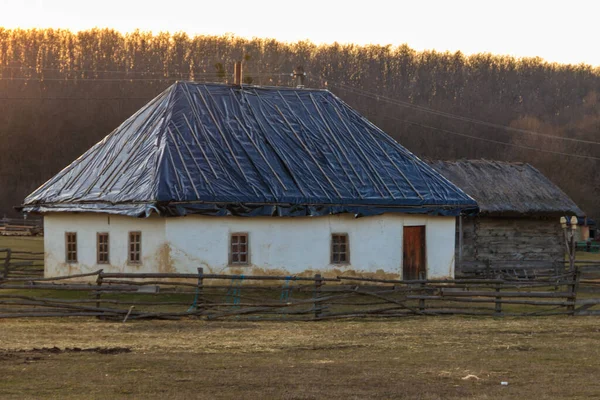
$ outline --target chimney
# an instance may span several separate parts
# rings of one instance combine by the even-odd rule
[[[304,88],[304,82],[306,74],[304,70],[303,66],[297,66],[293,73],[293,77],[294,75],[296,79],[296,87],[299,88]]]
[[[242,82],[242,63],[243,62],[239,61],[235,63],[234,68],[234,85],[239,86],[241,86]]]

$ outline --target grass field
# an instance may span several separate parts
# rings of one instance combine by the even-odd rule
[[[102,322],[91,319],[57,320],[0,320],[0,399],[42,398],[103,398],[250,399],[254,398],[317,399],[409,398],[416,399],[595,399],[600,396],[600,328],[596,318],[538,318],[504,319],[440,318],[409,318],[391,321],[346,321],[315,323],[256,323],[248,322],[152,321],[129,323]]]
[[[600,262],[600,253],[582,252],[576,252],[576,260],[581,261],[596,261]],[[568,260],[568,258],[565,259]]]
[[[10,248],[16,251],[21,251],[44,252],[44,241],[43,237],[19,236],[0,236],[0,248]]]
[[[595,317],[479,318],[453,317],[412,317],[384,321],[276,322],[139,321],[123,323],[84,318],[72,319],[0,319],[0,399],[154,398],[193,399],[322,399],[404,398],[414,399],[600,399],[600,325]],[[0,237],[0,246],[39,251],[43,249],[43,240],[36,238]]]

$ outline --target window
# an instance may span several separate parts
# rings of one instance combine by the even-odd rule
[[[139,264],[141,261],[141,232],[129,232],[129,251],[128,262],[132,264]]]
[[[73,232],[66,232],[65,236],[66,250],[66,263],[77,263],[77,233]]]
[[[97,264],[109,264],[109,233],[97,233]]]
[[[331,264],[348,264],[350,261],[349,248],[349,244],[348,235],[344,233],[336,233],[332,234],[331,243]]]
[[[249,249],[248,233],[235,233],[231,235],[230,263],[230,264],[243,265],[249,265],[249,254],[248,247]]]

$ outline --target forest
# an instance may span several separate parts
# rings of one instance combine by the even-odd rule
[[[600,215],[600,98],[600,67],[551,63],[539,58],[519,58],[489,54],[465,55],[459,52],[416,51],[407,45],[395,46],[337,44],[317,45],[307,41],[285,43],[272,39],[245,39],[234,36],[189,36],[184,33],[154,33],[138,31],[126,34],[110,29],[95,29],[76,33],[66,30],[44,29],[21,30],[0,28],[0,215],[17,215],[13,207],[21,204],[24,197],[109,133],[144,104],[177,80],[231,83],[234,61],[244,61],[244,83],[262,85],[294,85],[293,71],[301,65],[306,73],[306,87],[328,88],[419,157],[448,160],[462,158],[519,161],[532,164],[560,187],[591,217]]]

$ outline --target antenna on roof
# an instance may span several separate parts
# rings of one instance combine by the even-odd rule
[[[234,85],[239,86],[241,87],[242,81],[242,63],[243,62],[239,61],[234,63]]]
[[[303,66],[300,66],[296,67],[292,75],[296,78],[296,88],[304,88],[304,82],[306,74],[304,70]]]

